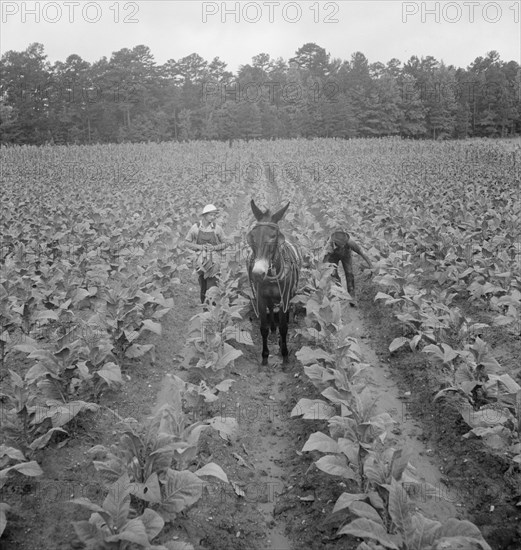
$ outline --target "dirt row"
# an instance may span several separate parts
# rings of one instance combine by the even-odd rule
[[[388,351],[389,342],[402,334],[400,325],[385,306],[374,302],[377,290],[371,282],[362,280],[359,298],[360,311],[364,324],[371,328],[369,339],[370,344],[380,358],[384,358],[403,397],[402,401],[404,414],[413,420],[417,427],[416,436],[427,448],[425,452],[438,468],[444,488],[437,498],[443,506],[455,506],[459,517],[468,519],[478,526],[484,537],[494,550],[516,550],[521,548],[521,508],[515,505],[521,499],[521,477],[508,469],[507,461],[493,455],[480,439],[462,439],[469,429],[456,408],[448,401],[434,402],[433,398],[441,388],[432,370],[436,368],[422,353],[412,353],[405,350],[392,354]],[[503,367],[508,369],[509,364],[518,363],[515,359],[521,352],[521,341],[514,341],[503,334],[497,349],[497,358]],[[465,311],[468,307],[462,304],[465,315],[482,322],[476,311]],[[487,338],[490,344],[494,346],[494,339]]]

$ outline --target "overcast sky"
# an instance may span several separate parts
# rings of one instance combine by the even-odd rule
[[[227,64],[229,70],[236,72],[240,65],[250,63],[253,56],[265,51],[273,58],[282,57],[287,61],[304,43],[313,42],[322,47],[334,58],[349,60],[354,51],[361,51],[372,62],[386,62],[395,57],[405,63],[412,55],[431,56],[458,67],[467,67],[475,58],[495,49],[504,61],[521,60],[520,0],[501,0],[497,2],[465,1],[418,1],[370,0],[304,1],[212,2],[168,0],[161,1],[151,0],[133,2],[108,0],[88,1],[29,2],[0,0],[1,10],[0,49],[2,54],[9,50],[23,51],[32,42],[42,42],[49,61],[64,60],[73,53],[92,63],[105,55],[108,59],[114,51],[143,44],[150,48],[157,63],[163,63],[170,59],[176,60],[195,52],[210,62],[216,55]]]

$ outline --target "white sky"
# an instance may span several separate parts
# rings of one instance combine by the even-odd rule
[[[133,2],[109,0],[65,2],[1,0],[0,54],[10,50],[22,51],[32,42],[42,42],[49,61],[63,60],[74,52],[87,61],[93,62],[122,48],[143,44],[149,47],[157,63],[163,63],[170,59],[176,60],[195,52],[208,61],[217,56],[228,65],[227,69],[235,72],[240,65],[250,63],[253,56],[265,51],[273,58],[282,57],[287,61],[305,43],[314,42],[336,58],[348,61],[354,51],[361,51],[372,62],[386,62],[395,57],[405,63],[412,55],[423,56],[431,55],[440,61],[465,69],[475,58],[497,49],[503,61],[521,61],[520,0],[478,1],[414,1],[372,0],[302,1],[212,2],[169,0],[150,0]],[[225,13],[225,9],[232,11],[237,4],[238,14]],[[208,15],[203,23],[203,11]]]

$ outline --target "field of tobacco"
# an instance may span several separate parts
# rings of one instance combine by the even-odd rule
[[[237,549],[344,548],[364,550],[515,549],[521,545],[521,238],[520,141],[414,142],[397,139],[353,140],[316,139],[261,142],[154,144],[0,149],[2,191],[0,259],[0,533],[5,549]],[[274,341],[268,367],[261,368],[258,324],[251,309],[245,267],[245,232],[252,219],[249,199],[266,208],[292,202],[280,229],[303,249],[305,262],[290,331],[291,362],[283,368]],[[222,278],[209,311],[199,306],[197,283],[182,239],[208,201],[221,208],[220,222],[234,245],[222,253]],[[345,227],[373,260],[373,269],[356,265],[358,309],[350,307],[347,291],[331,282],[331,268],[319,261],[327,235],[338,225]],[[440,474],[429,480],[424,458],[429,458]],[[394,381],[385,391],[377,379],[384,372]],[[418,426],[414,438],[408,430],[408,419]]]

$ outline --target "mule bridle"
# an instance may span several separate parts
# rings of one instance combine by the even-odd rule
[[[273,273],[273,266],[276,255],[278,251],[278,246],[279,236],[281,233],[278,224],[271,222],[257,222],[252,228],[249,233],[250,233],[256,228],[260,226],[265,226],[273,228],[276,230],[276,235],[275,244],[273,247],[273,251],[270,258],[269,257],[269,262],[268,271]],[[273,276],[270,277],[277,277],[277,275]],[[254,251],[255,255],[256,253],[255,249]],[[254,260],[257,257],[255,256]]]
[[[259,226],[267,226],[276,229],[276,240],[273,248],[273,252],[269,261],[268,272],[266,278],[268,282],[276,282],[279,290],[283,312],[286,313],[288,309],[290,297],[289,292],[293,285],[294,270],[292,268],[289,277],[284,277],[286,260],[284,257],[284,252],[279,250],[279,236],[281,233],[278,224],[271,222],[258,222],[252,228],[249,233]],[[258,304],[259,296],[258,287],[260,283],[257,283],[257,292],[250,277],[250,285],[254,294],[255,299],[253,303],[256,315],[259,316],[259,308]],[[274,261],[278,251],[280,259],[280,268],[279,272],[274,272]],[[253,262],[256,258],[256,252],[250,244],[254,253]],[[289,257],[288,260],[291,265],[291,260]],[[281,281],[283,281],[283,285],[281,287]],[[275,274],[269,275],[270,272]]]

